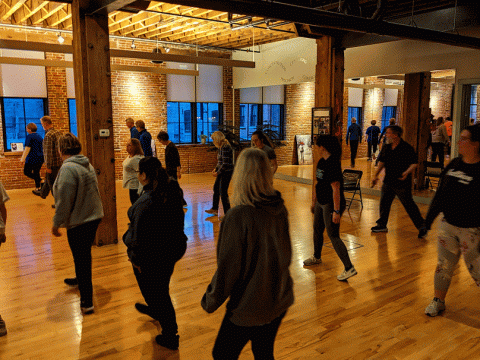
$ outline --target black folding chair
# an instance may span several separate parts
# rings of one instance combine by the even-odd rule
[[[436,185],[437,187],[440,176],[444,169],[444,167],[440,162],[436,162],[424,161],[423,164],[424,164],[425,186],[426,189],[429,189],[431,187],[435,192],[436,187],[434,189],[434,184],[432,183],[431,178],[436,178]]]
[[[346,200],[350,200],[348,205],[348,209],[349,209],[353,201],[359,201],[363,210],[363,202],[360,184],[361,176],[362,178],[363,172],[359,170],[344,169],[343,173],[344,185],[344,193],[352,193],[352,196],[348,198],[346,196]],[[361,199],[355,198],[358,192]]]

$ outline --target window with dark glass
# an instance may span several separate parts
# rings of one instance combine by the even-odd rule
[[[396,117],[396,111],[397,107],[395,106],[384,106],[382,112],[382,129],[388,126],[389,126],[389,120]]]
[[[11,151],[11,143],[24,143],[27,135],[26,126],[29,123],[35,123],[37,126],[37,133],[43,137],[44,137],[45,133],[41,124],[40,120],[47,112],[47,100],[43,98],[11,98],[3,97],[2,102],[3,130],[4,132],[4,151]]]
[[[476,122],[477,116],[477,89],[478,85],[472,85],[471,88],[470,108],[470,119],[475,119]]]
[[[360,127],[364,127],[361,125],[363,124],[362,113],[362,108],[360,107],[348,107],[348,128],[351,124],[351,120],[352,118],[356,118],[357,122],[356,122]]]
[[[284,139],[285,130],[284,127],[284,104],[240,104],[240,140],[249,141],[254,131],[255,131],[259,128],[264,129],[269,129],[278,133],[280,139]]]
[[[71,133],[78,137],[77,121],[76,104],[76,100],[74,99],[68,99],[69,120],[70,130]]]
[[[223,104],[219,103],[201,103],[179,102],[167,102],[167,131],[171,141],[178,144],[201,143],[202,135],[205,135],[207,142],[211,141],[210,136],[222,124]]]

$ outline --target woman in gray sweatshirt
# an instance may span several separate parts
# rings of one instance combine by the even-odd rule
[[[63,162],[53,186],[53,193],[55,200],[55,214],[53,219],[52,234],[57,237],[61,235],[59,228],[64,226],[67,230],[67,236],[74,260],[76,277],[64,279],[65,283],[70,286],[78,286],[80,293],[80,305],[82,313],[86,314],[93,313],[94,309],[93,303],[92,266],[91,248],[99,224],[104,215],[95,171],[86,156],[80,154],[81,150],[81,145],[78,139],[71,133],[66,133],[60,137],[58,146]]]
[[[252,349],[255,359],[274,359],[273,352],[276,333],[287,310],[294,300],[293,293],[293,284],[289,271],[291,259],[291,245],[289,233],[288,214],[280,193],[273,188],[273,173],[268,159],[264,151],[252,148],[243,150],[238,159],[233,176],[233,186],[232,207],[226,215],[220,227],[217,249],[217,270],[201,301],[202,307],[209,313],[215,312],[229,297],[226,314],[218,334],[213,351],[213,359],[236,359],[248,341],[252,340]]]

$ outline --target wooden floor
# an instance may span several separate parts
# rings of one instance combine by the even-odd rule
[[[181,181],[189,206],[186,215],[186,232],[189,238],[187,254],[177,265],[172,279],[171,292],[176,309],[180,336],[180,351],[170,351],[155,344],[154,338],[159,332],[159,324],[134,310],[134,303],[142,300],[123,243],[93,249],[94,314],[83,317],[80,312],[78,293],[63,284],[63,278],[74,275],[72,259],[65,234],[58,239],[50,235],[51,221],[54,211],[51,207],[52,197],[43,200],[26,190],[9,191],[7,241],[0,249],[0,313],[7,324],[8,334],[0,339],[0,359],[210,359],[215,338],[225,311],[224,306],[211,316],[201,309],[200,300],[215,270],[215,249],[219,223],[215,217],[207,217],[203,210],[210,208],[214,178],[210,174],[184,175]],[[289,212],[293,254],[291,271],[295,284],[295,302],[288,312],[279,330],[275,353],[277,359],[480,359],[480,293],[462,262],[456,271],[447,300],[447,310],[444,315],[436,318],[426,317],[423,312],[433,294],[433,275],[436,263],[436,229],[424,240],[417,239],[417,232],[399,202],[395,200],[391,214],[388,233],[372,234],[370,230],[378,215],[379,198],[365,196],[363,212],[357,203],[342,218],[341,233],[346,242],[358,274],[347,283],[335,280],[343,268],[329,242],[324,245],[323,264],[310,268],[303,268],[302,260],[312,254],[312,216],[309,211],[311,188],[307,185],[275,179],[274,186],[282,192]],[[127,227],[128,192],[117,183],[119,239]],[[252,359],[250,345],[246,346],[240,359]],[[422,213],[427,211],[426,205],[419,205]]]

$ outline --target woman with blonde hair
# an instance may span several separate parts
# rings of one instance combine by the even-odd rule
[[[129,189],[129,194],[132,206],[139,197],[139,192],[141,192],[141,186],[138,179],[137,174],[139,161],[144,157],[144,155],[141,144],[139,140],[135,138],[132,138],[127,141],[126,150],[128,154],[127,158],[122,162],[123,168],[123,188]]]
[[[294,300],[293,293],[293,283],[289,271],[292,250],[289,233],[288,214],[280,193],[273,188],[273,172],[265,152],[259,149],[250,148],[241,151],[233,176],[233,185],[232,208],[226,215],[220,227],[217,249],[217,270],[201,301],[202,307],[209,313],[215,312],[230,296],[225,316],[219,331],[213,350],[213,359],[237,359],[248,340],[252,342],[252,349],[255,359],[273,359],[274,341],[281,322],[287,310]]]
[[[218,210],[220,198],[221,198],[224,212],[225,215],[230,208],[230,204],[228,194],[228,189],[232,176],[234,166],[233,163],[233,150],[229,142],[221,131],[215,131],[211,136],[214,145],[218,148],[217,163],[216,168],[212,171],[212,175],[216,178],[213,191],[214,189],[212,208],[205,211],[207,214],[218,215]]]
[[[94,240],[98,226],[104,214],[95,170],[86,156],[80,154],[81,150],[81,145],[78,139],[72,133],[66,133],[59,138],[58,149],[63,162],[52,189],[55,200],[55,214],[53,218],[52,234],[57,237],[62,236],[58,229],[64,226],[67,230],[67,239],[73,255],[76,277],[64,279],[65,283],[70,286],[78,286],[80,294],[80,305],[82,313],[87,314],[93,313],[94,309],[93,300],[92,271],[92,264],[91,247]]]

